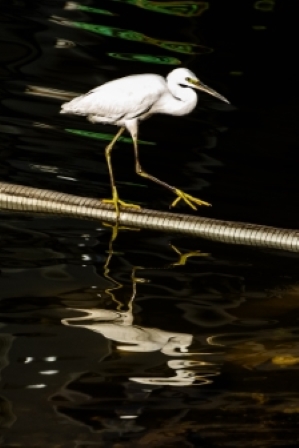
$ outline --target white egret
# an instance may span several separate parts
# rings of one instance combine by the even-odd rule
[[[196,205],[211,205],[206,202],[192,196],[160,180],[144,171],[140,165],[137,140],[139,121],[143,120],[156,113],[168,114],[176,116],[180,116],[190,113],[195,107],[197,103],[197,95],[193,88],[207,93],[225,102],[230,103],[227,99],[201,82],[194,73],[184,67],[172,70],[165,79],[157,74],[144,74],[127,76],[106,83],[62,105],[61,113],[66,113],[86,116],[89,121],[93,123],[111,124],[121,127],[105,150],[105,154],[108,166],[112,191],[112,200],[103,200],[107,203],[113,203],[118,217],[119,213],[119,206],[138,207],[138,206],[120,200],[118,194],[114,179],[111,161],[111,152],[114,145],[126,128],[130,132],[133,141],[135,157],[135,169],[137,174],[153,181],[169,189],[177,196],[170,206],[174,206],[181,200],[185,201],[191,208],[196,210]]]

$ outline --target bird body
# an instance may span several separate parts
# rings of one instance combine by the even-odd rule
[[[171,190],[178,197],[172,202],[173,207],[181,200],[185,201],[191,208],[196,209],[196,205],[210,205],[205,202],[193,197],[145,172],[140,166],[137,139],[139,121],[143,120],[154,114],[168,114],[176,116],[186,115],[194,109],[197,103],[197,95],[194,89],[200,90],[228,103],[228,100],[209,87],[199,81],[195,74],[186,68],[179,68],[170,72],[166,78],[156,74],[142,74],[123,77],[106,83],[62,105],[61,112],[71,114],[87,116],[87,119],[93,123],[97,123],[117,125],[120,129],[112,141],[105,149],[106,158],[109,170],[113,199],[104,201],[114,203],[118,216],[119,212],[119,206],[133,206],[119,200],[118,194],[114,180],[111,162],[111,152],[115,143],[126,127],[132,137],[134,148],[136,173],[153,181]]]
[[[191,89],[187,89],[179,87],[173,82],[168,82],[161,76],[154,74],[142,74],[128,76],[108,82],[88,92],[88,93],[75,98],[71,101],[62,105],[62,113],[68,113],[87,116],[90,121],[94,123],[113,124],[119,126],[126,126],[127,121],[134,120],[142,120],[156,113],[162,113],[180,116],[190,113],[195,107],[197,102],[197,94]]]

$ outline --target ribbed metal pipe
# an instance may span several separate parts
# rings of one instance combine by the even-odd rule
[[[186,234],[221,242],[279,249],[297,252],[299,248],[299,230],[282,229],[239,222],[224,221],[201,217],[143,209],[126,209],[121,209],[119,221],[120,225]],[[72,217],[93,219],[111,223],[115,222],[116,215],[112,205],[104,203],[97,199],[86,198],[53,191],[40,189],[0,182],[0,208],[13,211],[58,214]]]

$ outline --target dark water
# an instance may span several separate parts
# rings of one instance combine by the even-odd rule
[[[154,232],[121,230],[109,256],[110,229],[100,223],[2,212],[0,216],[1,235],[0,310],[1,315],[0,354],[1,391],[0,402],[1,446],[6,447],[224,447],[298,447],[298,400],[299,336],[298,317],[299,279],[297,254],[230,246]],[[141,161],[147,171],[213,204],[198,212],[205,216],[293,228],[298,228],[297,194],[298,188],[298,93],[296,71],[296,12],[289,3],[276,0],[190,2],[84,1],[79,4],[57,0],[29,1],[0,2],[1,10],[1,155],[0,160],[1,180],[92,197],[110,197],[109,179],[104,157],[107,134],[112,135],[116,128],[89,124],[84,118],[59,115],[60,104],[71,94],[85,92],[106,81],[132,73],[154,72],[164,75],[179,64],[189,67],[205,82],[232,101],[231,107],[200,94],[197,110],[185,118],[159,116],[142,123],[140,137]],[[136,176],[130,140],[118,144],[113,153],[113,164],[121,198],[164,211],[173,199],[169,192]],[[194,253],[180,266],[178,253]],[[194,213],[183,207],[179,211]]]

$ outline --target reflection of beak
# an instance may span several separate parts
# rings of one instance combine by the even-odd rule
[[[211,88],[206,85],[195,79],[190,79],[189,82],[192,86],[193,87],[204,92],[213,96],[229,104],[231,103],[227,100],[227,99]]]

